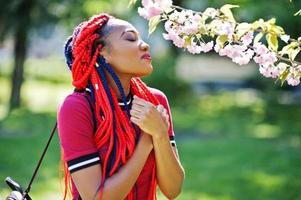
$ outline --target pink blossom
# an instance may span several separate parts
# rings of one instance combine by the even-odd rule
[[[214,42],[212,40],[211,42],[205,43],[201,43],[201,45],[200,45],[202,49],[203,52],[206,53],[212,50],[213,46],[214,46]]]
[[[193,15],[193,11],[191,10],[183,10],[179,13],[178,20],[177,19],[178,23],[182,24],[188,20],[192,19]]]
[[[187,48],[188,51],[193,54],[198,54],[202,51],[200,46],[196,45],[188,45]]]
[[[188,35],[195,34],[198,32],[198,23],[194,21],[187,21],[182,28],[182,32]]]
[[[166,10],[166,9],[170,8],[173,3],[172,0],[154,0],[155,4],[158,4],[161,9],[162,7],[162,10]]]
[[[289,73],[286,79],[288,84],[294,86],[296,86],[300,84],[300,77],[294,76],[294,75],[290,73],[290,75]]]
[[[261,54],[265,54],[269,52],[269,50],[266,46],[259,42],[254,45],[254,49],[255,53],[261,55]]]
[[[177,38],[173,40],[173,44],[178,47],[181,48],[184,46],[185,42],[185,40],[183,38],[179,37],[177,37]]]
[[[155,16],[159,15],[163,12],[162,11],[161,9],[157,7],[151,6],[152,7],[144,8],[139,7],[138,10],[139,15],[143,17],[148,20]]]
[[[272,77],[272,72],[271,67],[265,66],[260,65],[259,70],[262,75],[268,78],[271,77]]]
[[[148,20],[155,16],[159,15],[167,9],[172,5],[172,1],[170,0],[154,0],[156,1],[150,0],[142,0],[142,3],[143,7],[138,7],[138,11],[139,15],[143,17]]]
[[[257,55],[254,57],[254,61],[260,65],[268,66],[273,65],[277,61],[277,57],[275,53],[268,50],[268,49],[265,45],[258,43],[254,45],[254,51],[255,51]]]
[[[169,32],[171,29],[173,23],[169,20],[167,20],[164,25],[166,31]]]
[[[220,49],[219,43],[218,45],[217,43],[214,47],[215,52],[218,53],[219,53]]]
[[[254,50],[253,52],[252,50],[247,48],[247,46],[243,45],[231,45],[229,44],[222,48],[221,49],[217,46],[215,46],[215,50],[218,51],[220,56],[227,56],[232,59],[232,61],[240,65],[244,65],[249,63],[250,61],[250,60],[254,54]]]
[[[299,74],[301,69],[301,65],[300,65],[296,67],[292,67],[291,66],[290,71],[286,79],[289,85],[295,86],[300,84],[300,76],[297,74]]]
[[[250,62],[250,58],[249,58],[246,56],[239,56],[234,58],[233,57],[233,62],[234,62],[240,65],[244,65],[249,63]]]
[[[287,64],[280,62],[277,66],[273,66],[272,68],[271,77],[273,78],[277,78],[286,70],[287,66]]]
[[[141,2],[143,7],[148,7],[151,1],[152,0],[142,0]]]
[[[244,35],[241,39],[241,40],[243,43],[243,44],[247,46],[248,45],[252,43],[254,36],[253,37],[253,32],[248,32],[248,33]]]
[[[253,57],[254,53],[255,52],[251,49],[249,49],[245,52],[247,57],[251,59]]]
[[[214,18],[218,15],[218,11],[216,9],[212,8],[208,8],[204,11],[203,15],[207,17],[207,16],[213,18]]]
[[[182,48],[184,46],[185,42],[186,41],[177,34],[175,32],[172,28],[168,33],[169,34],[164,33],[162,34],[164,39],[168,40],[172,40],[175,46],[180,47],[178,48]]]
[[[217,28],[217,34],[220,35],[228,35],[229,38],[231,38],[234,33],[235,25],[233,23],[227,22],[222,22]]]

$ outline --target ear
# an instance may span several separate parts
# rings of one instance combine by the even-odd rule
[[[105,47],[101,48],[101,50],[99,50],[99,55],[103,57],[104,57],[105,60],[109,61],[111,59],[111,55],[108,47],[107,46],[103,46]]]

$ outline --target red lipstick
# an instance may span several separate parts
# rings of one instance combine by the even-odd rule
[[[145,53],[141,58],[142,59],[152,60],[151,55],[149,53]]]

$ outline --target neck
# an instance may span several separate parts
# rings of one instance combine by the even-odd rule
[[[127,98],[128,94],[129,96],[130,90],[130,84],[132,76],[127,75],[123,75],[117,74],[120,80],[122,86],[124,90],[124,92]],[[115,82],[111,76],[107,74],[107,77],[109,84],[112,88],[117,96],[118,99],[122,99],[121,93],[120,93],[118,88],[116,84],[115,83]]]

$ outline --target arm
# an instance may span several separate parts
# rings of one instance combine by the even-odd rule
[[[172,199],[176,197],[180,194],[185,175],[184,170],[179,161],[176,149],[172,149],[169,139],[168,128],[169,130],[169,124],[166,110],[157,109],[154,105],[134,95],[134,99],[131,112],[131,120],[141,128],[145,132],[152,135],[153,143],[155,152],[158,184],[160,188],[164,195],[170,199]]]
[[[121,200],[125,198],[130,191],[134,185],[150,153],[153,148],[152,143],[152,139],[150,135],[142,133],[136,148],[132,156],[125,165],[120,168],[116,173],[107,179],[104,185],[103,194],[103,200]],[[83,200],[88,200],[97,199],[99,196],[99,192],[95,193],[97,189],[100,184],[101,176],[101,165],[95,165],[90,167],[77,171],[71,174],[73,180]]]
[[[156,164],[156,168],[158,183],[160,189],[164,195],[170,199],[176,198],[181,192],[182,185],[185,177],[184,169],[179,161],[178,156],[176,152],[176,148],[172,149],[167,132],[161,134],[160,133],[161,137],[153,137],[153,142],[155,154]]]

